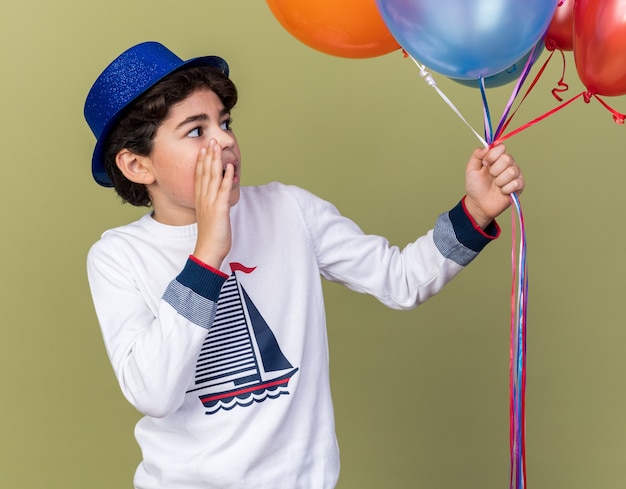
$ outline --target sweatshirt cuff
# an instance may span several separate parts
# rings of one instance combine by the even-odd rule
[[[204,263],[192,256],[190,256],[181,272],[178,276],[176,280],[196,293],[212,301],[217,301],[222,287],[228,276],[222,272]]]
[[[448,214],[458,241],[466,247],[476,252],[480,252],[485,246],[495,239],[499,237],[501,230],[495,219],[484,230],[477,224],[467,210],[465,203],[466,196],[463,198]]]

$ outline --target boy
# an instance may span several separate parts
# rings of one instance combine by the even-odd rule
[[[299,188],[275,183],[257,187],[241,187],[241,152],[230,126],[230,112],[237,100],[237,90],[228,77],[228,65],[220,57],[210,56],[183,61],[161,44],[152,42],[135,45],[115,59],[96,80],[85,103],[85,116],[97,139],[92,162],[93,177],[101,185],[114,187],[122,199],[134,205],[152,206],[152,211],[134,223],[107,231],[90,251],[87,264],[90,285],[106,348],[124,395],[144,416],[136,426],[136,436],[144,457],[135,474],[135,488],[331,489],[337,482],[339,465],[328,373],[327,337],[320,276],[374,296],[389,307],[409,310],[436,293],[500,233],[493,219],[509,206],[511,192],[521,192],[525,186],[519,167],[502,146],[473,152],[466,169],[466,196],[453,210],[439,216],[432,231],[400,251],[381,237],[365,235],[353,222],[341,216],[332,205]]]

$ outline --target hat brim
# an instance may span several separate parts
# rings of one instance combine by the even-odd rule
[[[106,123],[100,135],[97,140],[92,157],[92,174],[95,182],[104,187],[113,187],[113,183],[110,178],[106,170],[104,162],[104,145],[110,132],[117,123],[127,107],[148,91],[159,82],[171,74],[184,68],[196,66],[210,66],[220,69],[227,77],[229,74],[229,67],[226,61],[222,58],[218,56],[205,56],[193,58],[184,61],[179,65],[168,71],[163,73],[161,77],[148,86],[134,97]]]

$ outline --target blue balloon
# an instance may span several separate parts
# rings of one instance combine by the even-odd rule
[[[428,68],[451,78],[464,79],[486,78],[501,73],[521,59],[545,33],[552,19],[559,0],[376,0],[377,7],[388,29],[405,51]]]
[[[544,46],[543,39],[541,39],[536,43],[533,53],[533,49],[524,55],[520,60],[501,72],[485,78],[484,80],[485,88],[493,88],[505,85],[517,81],[522,74],[532,52],[531,66],[535,63],[543,51]],[[464,79],[452,78],[454,81],[466,86],[478,88],[480,87],[480,79]]]

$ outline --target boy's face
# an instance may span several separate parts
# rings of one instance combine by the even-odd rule
[[[210,139],[214,139],[222,149],[222,165],[225,170],[227,164],[233,164],[235,172],[233,186],[230,196],[230,206],[235,205],[239,201],[241,162],[240,150],[234,134],[230,128],[230,113],[226,111],[219,97],[210,89],[201,89],[194,92],[183,101],[171,107],[169,115],[158,129],[154,141],[153,150],[147,161],[155,181],[148,186],[154,210],[154,217],[161,222],[173,225],[184,225],[196,222],[195,211],[195,193],[194,188],[195,170],[200,150],[208,147]]]

